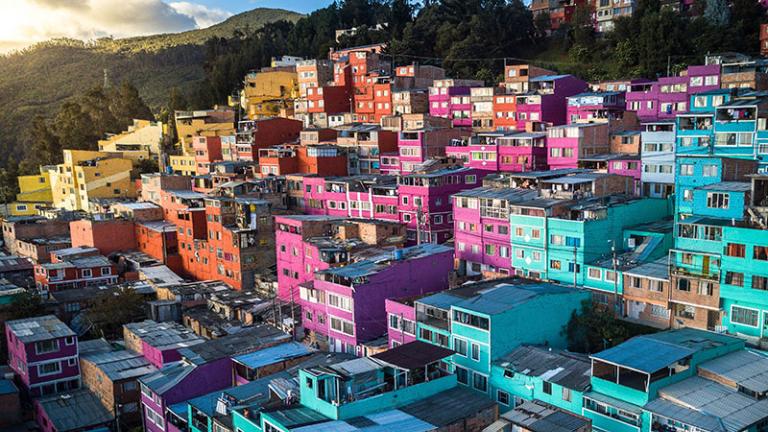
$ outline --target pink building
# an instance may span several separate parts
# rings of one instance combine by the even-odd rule
[[[720,65],[700,65],[698,66],[690,66],[678,76],[662,77],[653,82],[636,82],[631,84],[626,95],[626,110],[635,111],[641,121],[650,122],[662,119],[674,119],[677,114],[688,112],[690,95],[720,88]]]
[[[400,220],[407,225],[409,241],[443,243],[453,237],[453,220],[451,196],[463,190],[476,188],[482,184],[482,178],[489,172],[466,167],[446,168],[422,174],[410,174],[398,178],[397,194],[399,199],[399,207]]]
[[[146,360],[159,369],[170,363],[180,360],[181,356],[179,349],[203,343],[204,339],[182,325],[174,322],[157,322],[150,320],[140,322],[128,323],[123,326],[123,335],[126,347],[128,349],[141,354]]]
[[[211,173],[211,163],[223,160],[222,159],[222,149],[221,138],[217,136],[197,136],[193,138],[193,148],[195,155],[194,157],[196,165],[195,170],[198,175],[205,175]]]
[[[540,130],[539,124],[566,125],[566,98],[581,93],[589,87],[587,83],[571,75],[543,75],[529,79],[529,92],[517,96],[516,103],[517,130],[523,131],[530,130]]]
[[[547,165],[546,138],[546,133],[540,132],[521,132],[517,133],[490,132],[475,135],[469,138],[460,140],[454,139],[446,150],[447,155],[463,160],[465,166],[481,170],[516,172],[546,169]]]
[[[472,123],[471,114],[470,88],[483,86],[483,82],[476,80],[441,79],[433,81],[433,86],[429,88],[429,113],[434,116],[452,119],[454,127],[471,127]]]
[[[635,180],[635,194],[640,194],[641,170],[642,165],[641,163],[641,159],[639,155],[624,155],[610,161],[608,164],[607,173],[631,177]]]
[[[453,196],[453,207],[455,254],[460,274],[476,275],[483,274],[487,276],[512,274],[511,245],[511,231],[509,209],[512,204],[535,199],[538,195],[537,191],[530,189],[480,187],[460,192]]]
[[[385,299],[385,308],[387,315],[387,331],[388,347],[392,348],[412,342],[416,340],[416,317],[414,305],[414,299],[422,297],[420,296],[395,299]]]
[[[35,317],[5,322],[6,344],[8,351],[8,364],[18,377],[24,391],[32,398],[66,392],[80,388],[80,377],[78,339],[75,332],[53,315]]]
[[[275,216],[278,289],[278,297],[285,301],[297,301],[299,284],[312,280],[316,272],[335,266],[342,266],[361,258],[359,254],[369,250],[383,247],[402,246],[405,240],[405,230],[402,224],[393,222],[354,220],[338,217],[314,215]]]
[[[609,127],[608,123],[586,123],[552,127],[547,130],[547,162],[550,170],[566,168],[579,168],[579,159],[610,152]]]
[[[334,352],[345,352],[357,355],[367,355],[363,344],[387,334],[388,320],[385,304],[386,299],[401,296],[409,296],[437,292],[448,288],[448,277],[453,265],[453,250],[447,246],[431,244],[424,244],[403,249],[397,249],[340,267],[333,267],[317,272],[314,280],[301,284],[299,302],[301,306],[304,329],[310,333],[310,338]]]
[[[465,138],[469,136],[470,132],[466,130],[451,128],[424,128],[416,130],[404,130],[399,132],[398,139],[399,160],[400,168],[398,173],[409,173],[414,171],[414,166],[433,158],[446,156],[446,148],[452,140]]]

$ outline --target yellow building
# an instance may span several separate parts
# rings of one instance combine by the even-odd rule
[[[246,75],[241,101],[242,108],[246,111],[249,119],[255,119],[261,117],[278,116],[289,117],[293,115],[293,100],[299,96],[298,85],[298,76],[294,68],[276,68],[272,70],[267,69],[260,72]]]
[[[121,152],[125,158],[135,161],[152,158],[157,161],[161,151],[164,129],[163,123],[134,119],[132,125],[124,132],[110,136],[106,139],[98,142],[99,151],[106,152]]]
[[[196,175],[196,164],[194,156],[176,155],[171,155],[169,158],[169,164],[174,174],[192,176]]]
[[[215,109],[211,110],[189,111],[177,111],[175,114],[175,120],[176,130],[182,152],[187,156],[194,156],[192,138],[196,136],[218,136],[235,135],[235,114],[233,110],[229,109]]]
[[[54,207],[69,210],[80,210],[89,211],[91,206],[91,200],[99,198],[135,198],[137,194],[134,182],[131,179],[132,161],[119,153],[73,150],[64,150],[64,163],[57,165],[54,170],[50,170],[50,178],[53,202]]]
[[[19,192],[16,197],[16,201],[8,205],[8,210],[11,216],[19,216],[36,215],[39,208],[51,206],[53,201],[50,179],[50,175],[48,169],[53,167],[40,167],[40,174],[34,175],[18,176]]]

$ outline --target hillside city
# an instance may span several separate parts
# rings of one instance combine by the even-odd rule
[[[247,73],[226,104],[172,112],[167,118],[135,118],[123,132],[100,137],[97,149],[63,145],[61,162],[18,177],[16,200],[4,203],[0,260],[0,321],[4,327],[0,384],[0,430],[55,432],[107,431],[186,432],[470,431],[485,432],[766,432],[768,423],[768,60],[760,55],[718,52],[665,77],[592,81],[515,59],[505,59],[500,83],[457,77],[428,62],[394,60],[384,43],[329,49],[326,59],[276,55],[269,66]],[[573,19],[572,2],[533,1],[532,14],[548,14],[553,29]],[[596,2],[595,31],[610,31],[613,19],[633,11],[615,2]],[[762,55],[768,55],[768,23],[760,28]],[[336,29],[336,39],[355,36],[356,28]]]

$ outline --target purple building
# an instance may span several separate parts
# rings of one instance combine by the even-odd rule
[[[172,405],[234,385],[234,364],[232,357],[253,352],[288,341],[291,336],[270,326],[263,325],[248,328],[238,333],[207,341],[201,344],[179,350],[182,360],[168,365],[159,371],[139,379],[141,387],[141,406],[144,423],[144,430],[148,432],[165,432],[172,429],[168,422],[169,418],[167,409]]]
[[[31,397],[39,397],[68,391],[80,388],[80,372],[78,354],[78,340],[75,332],[53,315],[37,317],[6,322],[6,335],[9,365],[18,376],[23,387]]]
[[[123,334],[126,348],[142,354],[144,358],[157,368],[161,368],[167,364],[181,359],[178,349],[204,343],[205,339],[199,336],[189,329],[180,324],[173,322],[164,322],[160,323],[150,320],[132,323],[123,325]]]
[[[688,103],[692,94],[720,88],[720,65],[701,65],[697,66],[689,66],[680,76],[662,77],[654,82],[646,82],[632,83],[626,95],[626,110],[635,111],[639,119],[644,122],[652,122],[664,119],[674,119],[676,115],[687,112],[689,108]]]
[[[300,297],[305,329],[311,332],[309,337],[327,345],[330,351],[366,355],[363,344],[387,334],[388,321],[385,303],[386,299],[403,297],[440,291],[448,288],[448,276],[453,267],[453,250],[446,246],[427,243],[382,254],[341,267],[331,268],[318,272],[314,280],[300,285]]]
[[[615,92],[584,92],[567,98],[567,120],[568,124],[589,121],[595,121],[604,120],[608,121],[621,119],[626,109],[625,92]]]
[[[542,123],[554,125],[561,125],[566,124],[566,98],[583,92],[588,88],[588,84],[572,75],[543,75],[529,79],[529,92],[517,96],[516,102],[517,130],[521,131],[541,129],[536,125]]]
[[[433,86],[429,88],[429,113],[434,116],[452,119],[454,127],[472,127],[471,111],[472,107],[470,97],[470,88],[483,86],[483,82],[475,80],[445,79],[434,80]]]
[[[631,177],[635,180],[635,194],[639,195],[640,191],[641,173],[642,175],[641,166],[642,168],[641,157],[638,155],[623,155],[614,159],[613,159],[608,162],[607,171],[608,173]]]

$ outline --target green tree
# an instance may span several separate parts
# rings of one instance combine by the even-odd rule
[[[68,149],[93,150],[97,148],[96,144],[99,137],[96,133],[90,116],[84,111],[79,103],[75,102],[66,102],[57,114],[54,121],[55,128],[53,130],[61,144],[62,148]]]
[[[40,296],[32,292],[27,291],[19,296],[9,307],[9,319],[12,320],[28,318],[43,315],[45,312],[45,308]]]
[[[110,99],[109,109],[118,122],[119,130],[123,130],[132,124],[132,119],[154,120],[154,116],[149,108],[141,97],[136,87],[128,81],[123,81],[120,86],[113,90],[111,95],[109,95]]]
[[[728,25],[730,18],[730,11],[728,5],[725,0],[707,0],[704,16],[711,24],[717,27],[725,27]]]
[[[36,115],[31,122],[31,126],[28,130],[26,140],[28,150],[19,170],[24,174],[33,174],[39,172],[39,166],[56,164],[61,162],[62,158],[62,148],[58,137],[50,128],[45,118],[40,115]]]
[[[122,333],[122,327],[124,324],[140,320],[145,317],[144,300],[142,296],[132,289],[123,289],[115,293],[109,292],[98,295],[93,301],[93,303],[86,313],[88,318],[93,324],[96,334],[107,338],[120,336]]]
[[[573,313],[568,323],[563,329],[563,334],[567,337],[568,350],[583,353],[595,353],[616,345],[633,336],[655,332],[655,329],[630,323],[617,319],[611,310],[605,310],[594,306],[589,299],[582,303],[581,311]]]

